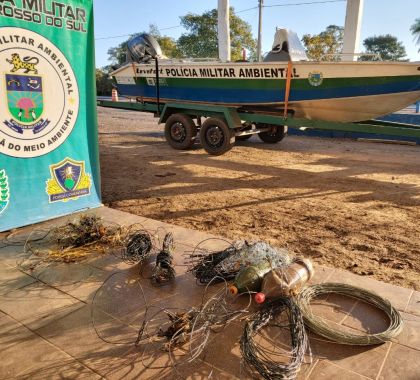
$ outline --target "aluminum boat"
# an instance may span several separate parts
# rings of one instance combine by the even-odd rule
[[[280,114],[285,108],[296,117],[317,120],[351,122],[368,120],[400,110],[420,100],[420,62],[399,62],[365,61],[345,62],[309,61],[303,48],[296,34],[285,29],[277,29],[272,50],[265,58],[264,62],[227,62],[194,60],[190,59],[178,60],[165,59],[161,54],[156,55],[157,63],[147,55],[148,47],[142,46],[143,59],[127,63],[110,74],[115,78],[119,94],[143,102],[156,102],[158,95],[160,103],[173,102],[183,102],[205,104],[216,104],[238,107],[246,111]],[[136,49],[130,49],[135,57]],[[159,91],[155,88],[158,82]]]

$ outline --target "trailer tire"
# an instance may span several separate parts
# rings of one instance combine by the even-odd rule
[[[206,151],[208,153],[216,156],[224,154],[232,148],[235,142],[235,132],[231,129],[230,129],[225,121],[221,119],[213,117],[209,117],[211,118],[206,119],[202,125],[200,131],[200,140],[203,147]]]
[[[191,148],[194,143],[195,138],[197,134],[197,128],[194,122],[190,116],[182,114],[172,114],[167,120],[165,124],[165,136],[166,140],[171,147],[178,150],[185,150]]]
[[[286,133],[286,127],[284,126],[278,126],[266,124],[259,124],[257,125],[259,128],[263,128],[272,127],[271,131],[265,132],[259,132],[258,137],[265,143],[274,144],[280,142],[285,137]]]

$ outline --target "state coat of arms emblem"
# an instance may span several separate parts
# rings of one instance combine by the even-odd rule
[[[19,134],[23,134],[25,130],[31,130],[33,134],[38,134],[47,127],[50,121],[42,118],[44,109],[43,78],[38,75],[7,73],[5,76],[8,109],[11,117],[11,119],[5,121],[6,126]],[[20,58],[18,54],[13,54],[20,62]],[[31,60],[30,56],[23,59]]]
[[[308,78],[309,83],[313,86],[319,86],[322,84],[323,80],[323,75],[321,72],[315,71],[309,73]]]

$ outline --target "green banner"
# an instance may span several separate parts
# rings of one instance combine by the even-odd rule
[[[34,223],[101,205],[97,128],[93,20],[93,0],[52,1],[48,0],[0,0],[0,231]]]

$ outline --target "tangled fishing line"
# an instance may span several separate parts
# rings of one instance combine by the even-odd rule
[[[241,307],[235,304],[235,299],[229,296],[227,282],[225,286],[213,294],[209,295],[209,286],[207,286],[203,294],[201,305],[185,310],[179,311],[175,311],[165,308],[159,308],[157,312],[150,318],[146,318],[140,329],[137,340],[137,345],[145,339],[149,340],[155,337],[164,338],[163,348],[172,356],[172,351],[177,348],[182,347],[188,354],[187,362],[191,362],[198,358],[207,346],[212,333],[217,334],[232,322],[242,316],[249,314],[249,307],[251,303],[251,297],[246,307]],[[167,320],[162,320],[156,331],[150,331],[149,327],[157,316],[162,313],[166,316]]]
[[[391,305],[389,301],[372,292],[355,286],[339,283],[322,283],[305,288],[299,295],[297,301],[303,315],[306,326],[317,334],[337,343],[352,345],[371,345],[380,344],[390,340],[399,335],[403,327],[403,321],[400,313]],[[355,334],[338,327],[332,327],[330,322],[320,317],[313,314],[310,304],[312,300],[323,295],[332,294],[332,293],[346,296],[363,301],[383,311],[388,317],[390,321],[389,327],[384,331],[379,333],[373,334],[368,333],[364,334]]]
[[[279,298],[264,306],[264,308],[253,315],[247,322],[242,336],[240,342],[241,352],[245,362],[251,369],[257,371],[263,378],[268,380],[279,379],[295,379],[307,352],[309,348],[308,338],[306,333],[302,315],[298,306],[292,298]],[[291,343],[291,349],[289,353],[287,350],[277,350],[259,342],[257,338],[261,337],[262,330],[267,327],[282,328],[288,328],[290,333]],[[275,321],[282,317],[283,313],[287,316],[287,322]],[[291,357],[289,363],[282,363],[285,356]]]
[[[228,283],[222,279],[218,278],[214,278],[206,287],[203,297],[201,305],[196,315],[191,332],[191,336],[189,348],[191,361],[199,357],[206,347],[212,334],[218,334],[226,328],[231,323],[240,318],[243,318],[249,315],[252,301],[250,293],[247,298],[241,300],[247,302],[242,307],[242,303],[238,296],[232,297],[229,291]],[[206,300],[211,284],[224,281],[221,288]],[[196,339],[198,335],[200,338]]]
[[[198,358],[207,346],[212,338],[212,334],[217,334],[235,320],[245,315],[249,315],[249,307],[251,303],[251,296],[245,307],[236,304],[236,298],[229,297],[228,286],[227,282],[220,290],[210,292],[209,284],[204,291],[200,305],[186,309],[166,307],[162,307],[158,304],[148,303],[141,285],[139,281],[128,281],[124,272],[112,273],[95,293],[92,302],[91,317],[92,325],[98,337],[106,343],[121,345],[126,344],[132,344],[144,350],[140,357],[144,366],[148,367],[148,361],[151,354],[150,349],[155,349],[157,354],[167,353],[175,370],[178,365],[191,362]],[[120,293],[129,283],[134,291],[139,290],[139,299],[143,299],[142,316],[136,319],[135,324],[139,324],[138,335],[131,338],[126,336],[122,339],[104,336],[109,329],[102,329],[97,320],[97,316],[101,316],[107,312],[104,306],[113,304],[109,291]],[[116,283],[110,282],[119,275],[125,276]],[[106,305],[102,305],[101,296],[105,294]],[[115,323],[122,322],[121,318],[117,317]]]

